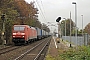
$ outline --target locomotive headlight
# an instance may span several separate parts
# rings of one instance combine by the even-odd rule
[[[21,35],[25,35],[25,33],[21,33]]]
[[[15,37],[14,35],[13,37]]]
[[[16,35],[16,33],[13,33],[13,35]]]
[[[21,36],[24,38],[26,36]]]

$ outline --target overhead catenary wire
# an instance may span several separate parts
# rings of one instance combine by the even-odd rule
[[[41,0],[40,0],[42,5],[41,5],[43,9],[45,15],[46,15],[45,10],[43,4]],[[46,22],[47,21],[46,18],[46,16],[45,17]]]
[[[45,15],[45,11],[42,1],[40,0],[41,2],[41,4]]]
[[[45,18],[44,13],[45,13],[45,11],[44,8],[43,8],[43,11],[42,11],[41,6],[39,5],[38,0],[36,0],[36,2],[35,3],[37,3],[37,5],[35,4],[37,6],[38,5],[38,7],[40,10],[41,11],[41,14],[40,14],[42,16],[42,18],[44,18],[44,21],[46,21],[47,22],[46,18]],[[41,3],[43,7],[43,5],[41,0]],[[34,0],[33,0],[34,1]],[[44,12],[43,12],[44,11]]]
[[[45,23],[47,23],[47,20],[45,14],[46,16],[45,11],[43,4],[41,0],[39,1],[37,0],[32,0],[34,1],[36,6],[40,11],[41,18],[44,22],[45,25],[48,25],[46,24]],[[40,2],[41,4],[38,3]],[[50,28],[49,26],[48,28]]]
[[[35,3],[36,8],[38,8],[37,4]],[[44,17],[40,14],[42,18]],[[34,0],[32,1],[35,2]]]

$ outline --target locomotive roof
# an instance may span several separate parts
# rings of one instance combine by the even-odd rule
[[[31,28],[36,30],[34,27],[28,26]]]
[[[16,26],[29,26],[27,25],[13,25]]]
[[[16,26],[28,26],[28,27],[33,29],[36,30],[35,28],[28,25],[13,25]]]

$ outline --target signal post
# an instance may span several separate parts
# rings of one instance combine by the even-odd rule
[[[58,35],[59,39],[61,36],[61,32],[59,20],[60,22],[61,18],[62,17],[58,17],[56,20],[57,23],[58,21]]]
[[[4,25],[5,21],[5,14],[3,14],[1,15],[2,25],[2,35],[1,40],[2,38],[2,44],[6,44],[6,40],[4,40],[5,36],[5,23]]]

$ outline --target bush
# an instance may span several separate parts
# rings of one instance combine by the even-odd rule
[[[60,58],[61,56],[61,60],[90,60],[90,47],[89,46],[85,47],[87,46],[84,46],[80,47],[77,49],[70,48],[69,50],[59,55]]]

